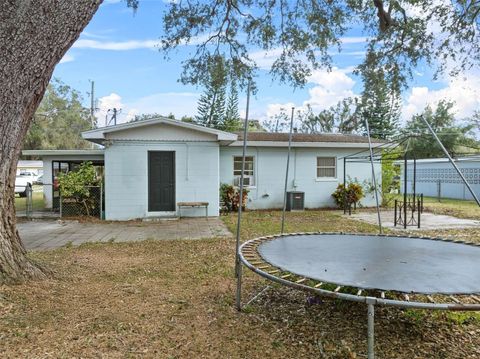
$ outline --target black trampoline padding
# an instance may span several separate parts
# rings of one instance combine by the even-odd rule
[[[480,247],[462,243],[456,243],[439,240],[404,237],[346,234],[317,234],[313,235],[301,235],[283,236],[261,243],[257,249],[264,260],[277,267],[298,275],[325,282],[365,289],[392,290],[406,293],[441,294],[465,294],[480,293]]]

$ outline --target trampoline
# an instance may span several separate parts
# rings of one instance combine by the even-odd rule
[[[247,241],[240,246],[239,255],[241,261],[246,267],[263,277],[280,284],[327,297],[364,303],[368,304],[368,348],[369,358],[374,358],[374,305],[381,305],[408,308],[465,311],[480,311],[480,245],[458,241],[452,241],[436,238],[367,234],[319,233],[295,233],[261,237]]]
[[[241,311],[242,265],[263,277],[286,286],[311,292],[322,296],[367,304],[368,332],[368,359],[374,359],[374,305],[382,305],[409,308],[460,311],[480,311],[480,244],[436,238],[387,235],[383,234],[377,185],[373,161],[374,155],[367,117],[364,122],[368,139],[372,177],[378,220],[379,234],[316,233],[296,233],[284,234],[287,189],[288,185],[290,151],[292,139],[294,107],[292,111],[287,154],[281,229],[281,234],[252,239],[241,244],[240,237],[247,137],[250,91],[250,81],[247,90],[247,103],[243,134],[243,144],[239,204],[236,234],[235,274],[237,279],[236,302],[237,309]],[[422,117],[425,124],[480,207],[480,201],[427,120]],[[263,291],[253,298],[249,303],[260,295]]]
[[[329,233],[298,233],[261,237],[245,242],[241,247],[240,256],[243,263],[250,269],[266,278],[290,286],[315,292],[322,295],[360,302],[367,302],[367,298],[374,299],[374,304],[378,304],[422,308],[460,310],[480,310],[480,245],[456,241],[449,241],[435,238],[361,234]]]

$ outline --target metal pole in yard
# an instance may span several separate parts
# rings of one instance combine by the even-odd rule
[[[441,182],[439,179],[437,182],[437,201],[440,202],[441,202]]]
[[[286,210],[287,194],[288,181],[289,169],[290,155],[291,149],[292,135],[293,127],[294,111],[295,107],[292,107],[289,136],[288,147],[287,155],[286,172],[285,177],[284,194],[283,207],[282,214],[281,231],[282,235],[284,233],[285,215]]]
[[[394,225],[396,228],[397,222],[397,199],[395,199],[394,202]]]
[[[368,359],[374,359],[375,357],[374,344],[374,304],[367,301],[368,307]]]
[[[247,94],[246,113],[244,122],[243,137],[242,167],[240,182],[239,204],[237,221],[236,242],[236,253],[235,270],[235,274],[237,279],[236,298],[236,306],[237,310],[241,311],[241,297],[242,275],[242,268],[240,258],[240,241],[241,225],[241,221],[243,202],[243,195],[245,163],[245,159],[247,147],[247,134],[248,126],[249,106],[250,100],[251,80],[249,80],[247,90]]]
[[[26,191],[25,201],[26,218],[31,219],[32,205],[32,187],[28,185],[26,187],[25,193]]]
[[[478,206],[480,206],[480,201],[468,182],[461,171],[455,163],[454,161],[435,132],[429,123],[424,116],[421,116],[422,119],[427,126],[431,133],[434,137],[449,160],[452,165],[459,175],[467,187],[469,191],[472,195]]]
[[[346,214],[347,205],[346,186],[346,157],[344,157],[343,160],[343,200],[344,214]]]
[[[404,160],[404,201],[403,205],[404,223],[404,229],[408,228],[407,227],[407,194],[408,188],[407,184],[408,176],[408,167],[407,154],[405,151]]]
[[[414,212],[416,208],[416,169],[417,171],[416,164],[416,158],[414,155],[413,162],[413,208]]]
[[[103,219],[102,215],[103,209],[103,185],[101,181],[100,184],[100,207],[99,205],[100,209],[100,213],[99,215],[101,221]]]
[[[373,159],[373,152],[370,133],[369,125],[368,120],[369,119],[365,118],[366,129],[368,140],[370,154],[370,158],[372,173],[372,177],[374,189],[374,193],[376,202],[377,214],[378,219],[379,233],[381,234],[383,233],[382,226],[380,211],[378,195],[376,178],[375,173],[375,171]]]
[[[420,230],[421,226],[421,212],[420,208],[421,202],[420,204],[420,199],[418,200],[417,211],[417,221],[418,227]]]
[[[62,197],[60,190],[59,191],[59,214],[61,219],[63,215]]]

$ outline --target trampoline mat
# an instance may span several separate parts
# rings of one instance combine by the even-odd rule
[[[258,250],[263,259],[274,266],[301,276],[329,283],[366,289],[392,290],[406,293],[443,294],[471,294],[480,292],[480,247],[466,244],[418,238],[364,235],[330,234],[319,234],[317,235],[299,235],[279,237],[262,243],[258,246]]]

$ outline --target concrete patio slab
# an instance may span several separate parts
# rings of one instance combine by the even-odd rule
[[[407,230],[431,230],[454,229],[459,229],[476,227],[480,227],[480,221],[476,220],[456,218],[452,216],[429,213],[426,212],[421,215],[421,228],[419,229],[415,226],[408,226]],[[369,211],[367,212],[358,212],[346,217],[373,224],[377,224],[377,212],[373,211]],[[382,226],[391,229],[404,230],[403,226],[400,225],[394,226],[394,211],[381,211]]]
[[[226,237],[233,236],[219,218],[183,218],[178,220],[147,222],[117,222],[95,223],[81,223],[77,221],[71,221],[35,220],[18,223],[17,227],[23,242],[27,250],[46,250],[61,247],[69,244],[74,245],[90,242],[104,242],[113,241],[118,242],[139,241],[149,239],[161,240],[178,239],[196,239]]]

